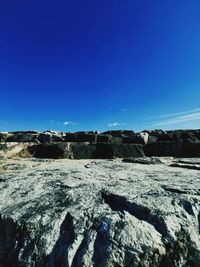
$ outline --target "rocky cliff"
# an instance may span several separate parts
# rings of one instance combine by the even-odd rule
[[[42,158],[52,158],[57,159],[61,158],[78,159],[102,159],[132,157],[153,156],[195,157],[200,157],[200,130],[188,130],[166,131],[159,130],[151,131],[145,131],[138,133],[131,131],[122,131],[108,131],[103,133],[93,132],[82,132],[70,133],[46,131],[42,133],[33,131],[21,132],[0,133],[0,156],[7,156],[31,157]]]

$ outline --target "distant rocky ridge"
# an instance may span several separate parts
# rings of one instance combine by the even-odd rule
[[[178,130],[170,131],[156,130],[150,131],[146,130],[138,133],[130,130],[115,130],[100,133],[95,131],[87,132],[76,132],[74,133],[66,132],[44,131],[46,132],[28,131],[5,132],[0,133],[0,156],[13,157],[13,156],[24,157],[49,158],[59,159],[63,158],[74,159],[97,159],[133,157],[154,156],[194,157],[200,157],[200,130]]]

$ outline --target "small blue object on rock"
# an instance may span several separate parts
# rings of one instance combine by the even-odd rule
[[[100,226],[98,230],[99,233],[107,233],[109,231],[109,227],[108,223],[107,223],[103,221]]]

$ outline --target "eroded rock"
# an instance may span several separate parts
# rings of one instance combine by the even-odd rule
[[[138,157],[140,158],[135,157],[135,158],[133,157],[131,158],[127,158],[123,159],[123,162],[135,163],[144,164],[162,164],[163,162],[164,161],[160,158],[156,157]]]
[[[191,170],[182,168],[172,167],[163,160],[163,164],[128,164],[118,160],[82,160],[78,161],[68,160],[14,159],[16,160],[0,160],[0,266],[26,267],[33,266],[37,267],[62,266],[90,266],[153,267],[200,267],[200,203],[199,170]],[[196,159],[169,159],[171,163],[180,162],[190,162],[190,165],[198,163]]]
[[[145,146],[144,147],[144,152],[146,156],[154,156],[161,157],[165,156],[180,157],[200,157],[200,141],[199,143],[187,142],[157,142],[159,143],[154,143],[148,144]]]
[[[34,157],[39,158],[45,158],[60,159],[64,158],[68,159],[73,158],[72,149],[71,144],[62,142],[63,143],[45,143],[29,146],[28,149],[29,153]]]
[[[164,131],[160,130],[148,131],[144,131],[136,133],[130,130],[117,130],[113,131],[109,131],[102,133],[96,131],[92,132],[77,132],[73,133],[67,132],[46,131],[42,133],[33,131],[22,132],[18,131],[19,132],[0,133],[0,140],[1,148],[2,150],[3,144],[16,143],[21,147],[23,142],[27,147],[33,144],[38,145],[38,149],[42,147],[46,149],[50,146],[56,148],[61,147],[60,143],[67,143],[71,143],[73,148],[72,154],[74,150],[74,158],[80,159],[89,158],[104,158],[127,157],[136,157],[144,155],[148,157],[156,156],[175,157],[200,157],[200,130],[186,130]],[[56,158],[58,156],[53,155],[52,158]],[[29,150],[27,150],[27,155],[28,157]],[[59,144],[57,146],[53,143]],[[16,155],[20,157],[20,154]]]

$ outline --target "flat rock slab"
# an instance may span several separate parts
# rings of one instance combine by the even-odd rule
[[[196,168],[183,168],[182,165],[200,166],[198,159],[161,159],[162,164],[151,164],[151,160],[148,160],[148,164],[128,163],[121,160],[99,160],[35,159],[0,159],[0,267],[6,267],[11,266],[38,267],[93,266],[102,267],[106,266],[167,267],[200,267],[200,171]]]

